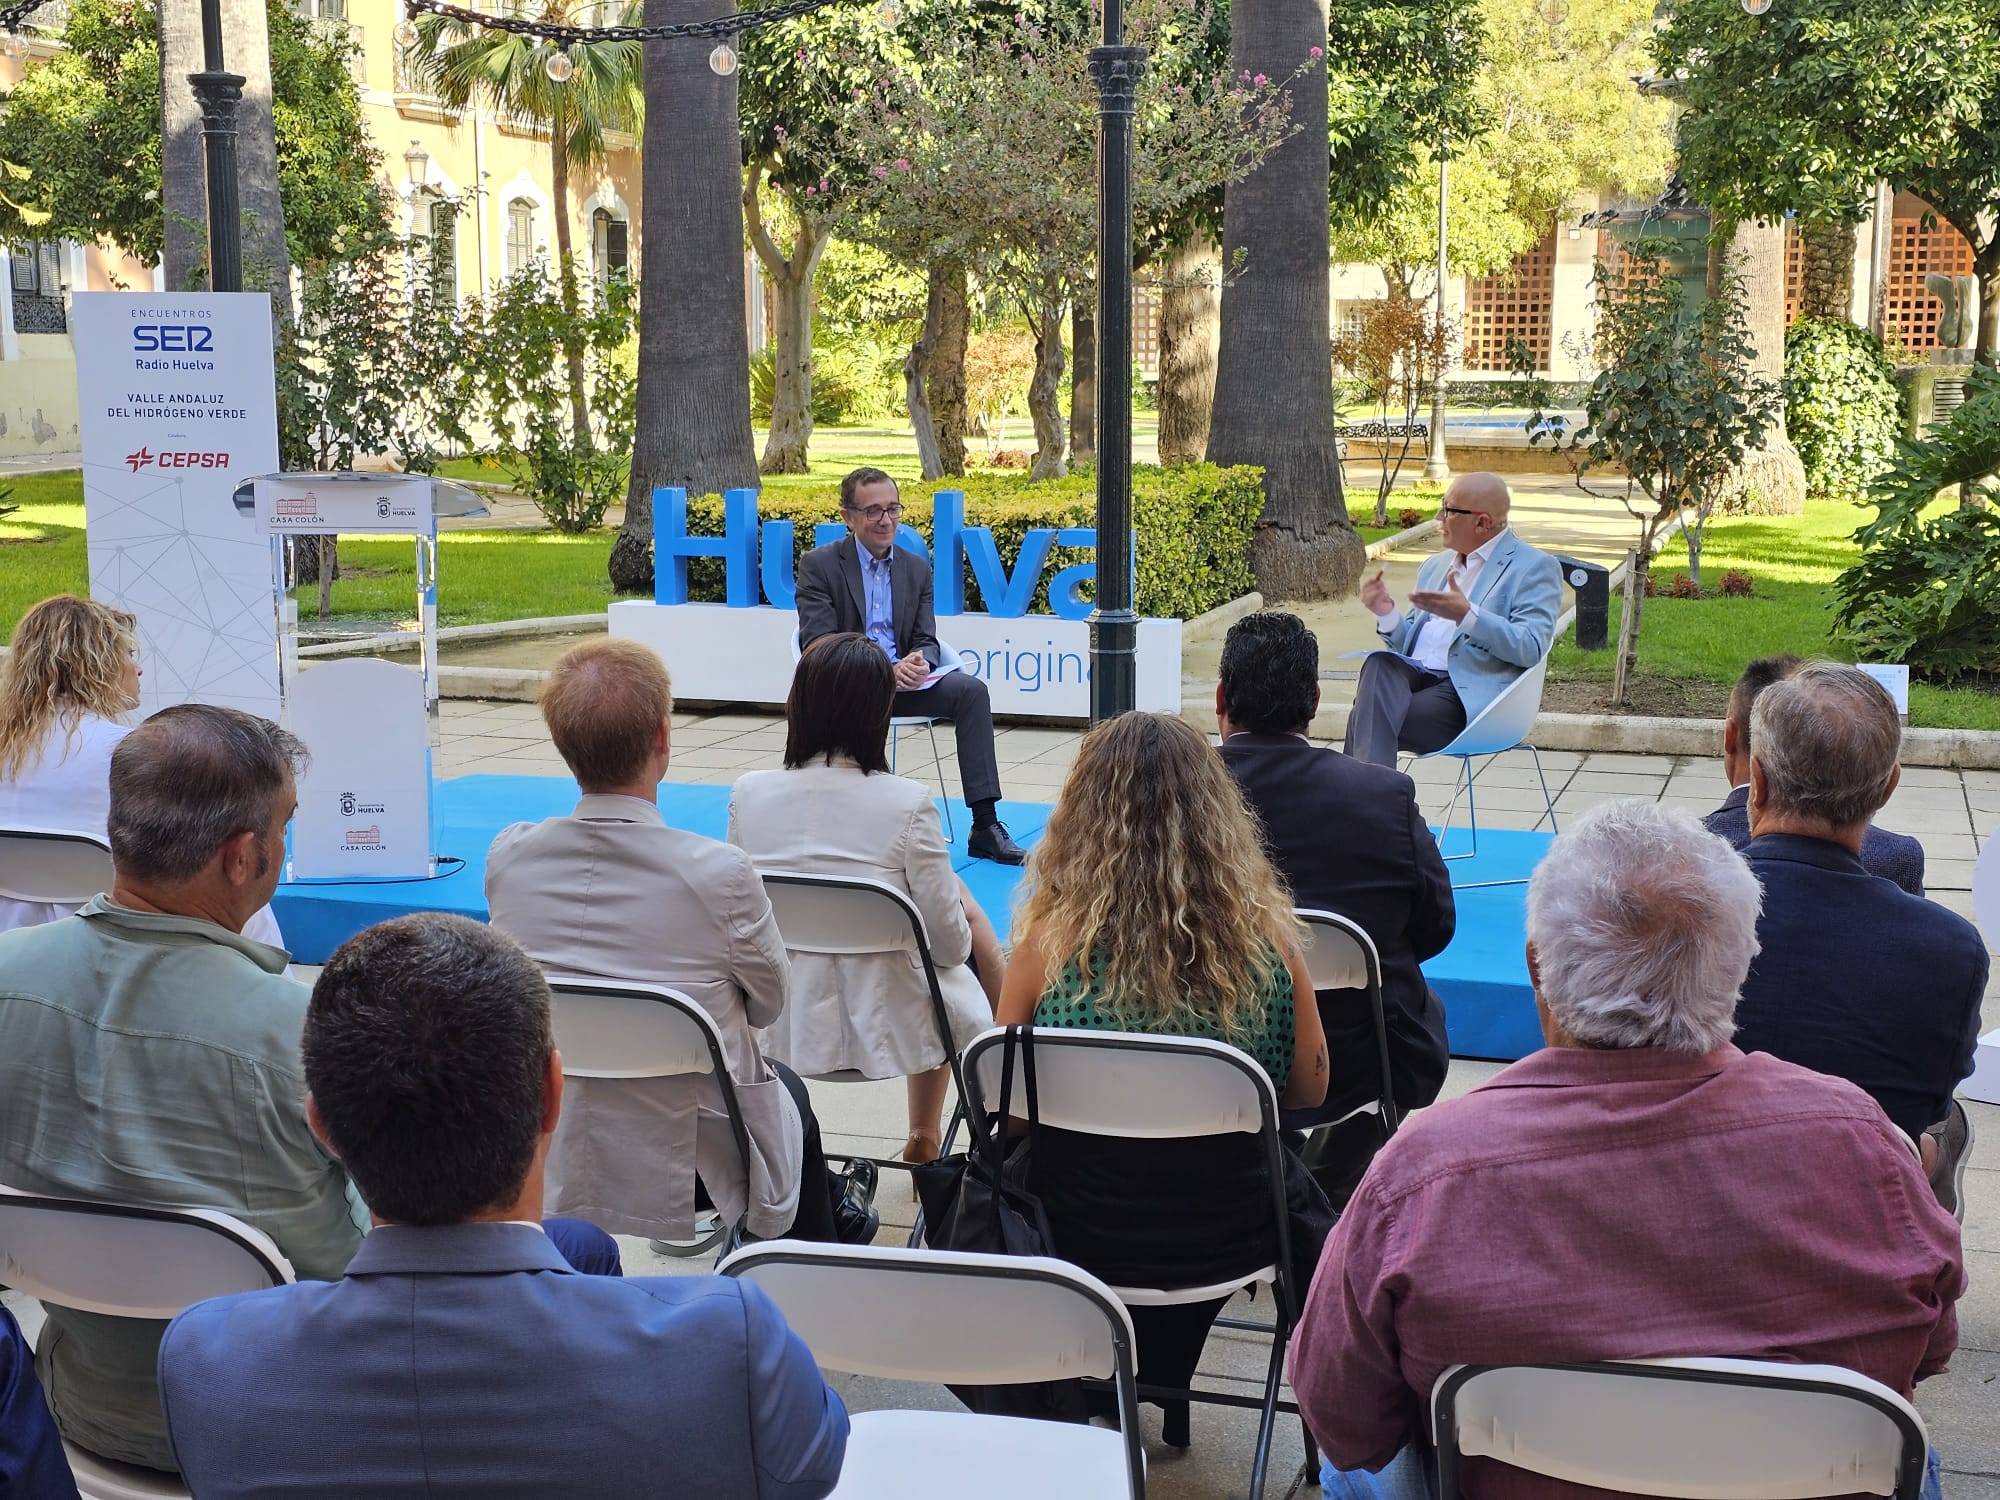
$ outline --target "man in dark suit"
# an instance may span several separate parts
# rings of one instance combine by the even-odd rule
[[[1971,922],[1865,871],[1860,856],[1869,822],[1898,785],[1901,730],[1894,703],[1883,688],[1855,667],[1812,661],[1758,695],[1752,711],[1749,817],[1752,838],[1743,855],[1764,888],[1758,952],[1741,992],[1736,1044],[1853,1082],[1873,1097],[1894,1124],[1916,1143],[1941,1204],[1957,1213],[1971,1125],[1952,1091],[1972,1070],[1989,961],[1984,942]]]
[[[845,1409],[774,1305],[751,1285],[718,1276],[629,1278],[577,1274],[539,1226],[545,1164],[564,1098],[548,988],[533,960],[493,927],[432,912],[381,923],[341,945],[315,984],[302,1040],[309,1123],[350,1172],[376,1224],[338,1282],[291,1285],[199,1303],[172,1321],[160,1348],[160,1387],[169,1433],[190,1492],[214,1500],[281,1494],[295,1500],[583,1500],[645,1494],[819,1500],[838,1482],[849,1430]]]
[[[894,544],[902,508],[896,481],[879,469],[861,467],[844,477],[841,488],[842,515],[851,532],[848,538],[810,551],[798,564],[796,588],[800,649],[827,633],[858,632],[875,641],[893,663],[898,690],[892,713],[948,719],[953,723],[964,797],[974,820],[966,847],[971,855],[1010,865],[1023,864],[1026,854],[997,819],[996,804],[1001,794],[988,689],[982,680],[964,671],[949,672],[925,686],[942,656],[935,631],[932,570],[923,556]]]
[[[1775,655],[1750,661],[1730,694],[1724,729],[1724,769],[1732,789],[1722,806],[1703,820],[1707,829],[1741,851],[1751,842],[1748,808],[1752,709],[1757,696],[1773,683],[1790,676],[1803,662],[1794,655]],[[1924,896],[1925,855],[1921,841],[1868,824],[1859,857],[1867,873],[1892,881],[1915,897]]]
[[[1304,737],[1319,702],[1317,641],[1297,615],[1265,610],[1237,622],[1226,637],[1217,693],[1221,756],[1262,824],[1266,845],[1300,907],[1332,911],[1358,922],[1373,940],[1380,959],[1393,1095],[1401,1112],[1422,1107],[1437,1098],[1449,1061],[1443,1006],[1425,981],[1418,964],[1444,950],[1455,932],[1455,906],[1446,867],[1418,806],[1411,778],[1400,773],[1311,743]],[[1319,997],[1333,1076],[1317,1119],[1335,1120],[1378,1095],[1372,1018],[1353,991],[1338,991]],[[1347,1145],[1323,1156],[1330,1196],[1345,1176],[1330,1156],[1340,1156],[1356,1181],[1376,1142]]]

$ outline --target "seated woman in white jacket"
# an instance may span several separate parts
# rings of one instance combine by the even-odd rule
[[[26,827],[107,837],[110,762],[113,750],[132,728],[121,719],[138,705],[141,673],[136,617],[127,612],[87,598],[62,593],[41,601],[24,614],[13,633],[11,654],[0,668],[0,828]],[[28,902],[0,894],[0,930],[37,925],[71,915],[75,908]],[[278,947],[284,946],[275,918],[265,906],[244,927],[244,936]]]
[[[891,663],[881,647],[864,636],[845,632],[816,639],[800,658],[789,699],[785,769],[747,774],[737,781],[730,804],[729,839],[747,852],[759,869],[868,877],[906,891],[922,916],[957,1048],[991,1024],[1004,964],[993,928],[952,868],[937,810],[926,785],[888,773],[887,739],[895,688]],[[913,955],[832,955],[791,951],[791,1003],[761,1038],[766,1052],[807,1076],[852,1069],[872,1078],[908,1079],[909,1131],[904,1160],[933,1160],[940,1149],[940,1115],[950,1080],[921,968]]]

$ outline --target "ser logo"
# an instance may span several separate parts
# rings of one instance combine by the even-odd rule
[[[133,328],[134,350],[145,352],[179,352],[196,353],[213,351],[213,327],[199,324],[160,323],[138,325]]]

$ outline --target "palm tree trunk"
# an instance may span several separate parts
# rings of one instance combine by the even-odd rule
[[[576,327],[580,314],[570,218],[570,169],[565,121],[559,117],[549,121],[552,194],[560,294],[569,332],[563,340],[563,352],[568,369],[573,441],[578,452],[586,451],[592,444],[586,388],[584,351]]]
[[[1728,264],[1739,275],[1743,289],[1745,319],[1754,350],[1751,371],[1773,382],[1782,379],[1784,363],[1784,225],[1746,222],[1737,225],[1728,243]],[[1715,511],[1781,515],[1800,514],[1806,507],[1806,480],[1802,462],[1785,429],[1782,404],[1774,423],[1767,429],[1761,445],[1746,454],[1743,464],[1723,481]],[[1704,519],[1684,531],[1691,582],[1700,588],[1699,553]],[[1717,251],[1711,249],[1711,280],[1715,279]]]
[[[1293,134],[1225,193],[1224,257],[1233,275],[1222,291],[1216,391],[1206,457],[1215,464],[1261,464],[1265,473],[1265,505],[1250,552],[1260,589],[1275,600],[1342,597],[1356,589],[1365,551],[1345,512],[1336,446],[1330,343],[1327,69],[1312,67],[1289,84]],[[1231,71],[1287,78],[1313,48],[1327,45],[1327,15],[1324,0],[1238,0],[1232,11]]]
[[[942,475],[964,476],[968,422],[965,368],[970,324],[966,266],[962,260],[946,259],[933,262],[928,269],[931,305],[937,308],[936,342],[930,356],[926,377],[926,394],[935,429]]]
[[[1801,274],[1799,318],[1848,320],[1851,310],[1857,232],[1854,224],[1801,226]]]
[[[206,264],[205,233],[206,199],[200,112],[187,81],[188,74],[203,69],[198,0],[159,0],[158,17],[163,128],[162,141],[163,279],[168,292],[195,288]]]
[[[1054,277],[1045,277],[1033,325],[1036,342],[1036,365],[1026,396],[1037,444],[1030,476],[1033,480],[1060,478],[1066,473],[1064,420],[1061,412],[1059,387],[1065,361],[1062,339],[1063,303]]]
[[[625,519],[609,560],[610,582],[619,590],[643,590],[652,586],[652,499],[655,486],[683,485],[695,495],[754,485],[757,477],[750,413],[740,146],[736,79],[717,77],[706,64],[710,43],[699,39],[646,43],[643,175],[645,246],[642,262],[635,440]],[[645,24],[666,25],[707,19],[715,13],[712,0],[645,0]]]
[[[1080,464],[1094,459],[1095,449],[1097,394],[1097,346],[1093,305],[1085,306],[1085,298],[1094,298],[1094,294],[1080,290],[1071,310],[1072,342],[1070,446],[1072,463]]]
[[[1164,465],[1201,462],[1207,446],[1215,391],[1218,294],[1220,261],[1214,244],[1205,234],[1199,232],[1170,253],[1161,285],[1161,318],[1158,393],[1160,463]]]
[[[271,292],[274,324],[289,319],[291,308],[290,264],[278,170],[267,15],[264,0],[223,0],[222,17],[229,69],[246,78],[238,113],[238,187],[242,218],[242,257],[246,288]],[[190,92],[184,78],[181,91]]]

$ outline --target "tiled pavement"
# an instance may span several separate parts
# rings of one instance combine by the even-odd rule
[[[1971,1288],[1960,1305],[1961,1347],[1950,1373],[1925,1383],[1917,1401],[1946,1464],[1946,1494],[1953,1500],[2000,1500],[2000,1161],[2000,1108],[1972,1105],[1980,1145],[1968,1176],[1965,1241]],[[1969,917],[1972,864],[1985,836],[2000,828],[2000,773],[1911,768],[1879,822],[1923,840],[1932,898]],[[1727,789],[1718,759],[1544,752],[1540,757],[1559,818],[1615,797],[1644,796],[1705,813],[1720,803]],[[562,774],[562,767],[531,705],[447,701],[436,773]],[[1157,1444],[1157,1414],[1148,1415],[1150,1494],[1169,1500],[1242,1495],[1246,1491],[1255,1419],[1243,1412],[1195,1408],[1193,1446],[1184,1457]],[[676,714],[671,780],[728,784],[743,772],[781,763],[783,719],[755,713]],[[900,1084],[812,1086],[830,1147],[887,1155],[900,1149],[904,1116]],[[996,746],[1008,796],[1053,801],[1074,756],[1079,736],[1073,730],[1001,728]],[[1517,753],[1483,771],[1477,790],[1480,822],[1513,829],[1548,825],[1533,758]],[[1256,1336],[1224,1330],[1210,1339],[1203,1374],[1247,1392],[1257,1389],[1267,1346]],[[941,759],[933,760],[925,733],[905,730],[897,770],[956,792],[958,773],[947,730],[940,730]],[[1283,1496],[1302,1466],[1297,1425],[1281,1423],[1268,1493]],[[1414,768],[1424,806],[1435,820],[1450,797],[1453,766],[1429,761]],[[854,1404],[928,1398],[926,1393],[843,1377],[837,1381]],[[1446,1093],[1463,1093],[1497,1071],[1494,1063],[1458,1061],[1453,1065]],[[880,1195],[886,1225],[907,1227],[912,1210],[893,1173]],[[627,1242],[628,1263],[637,1269],[656,1263],[641,1242]],[[1988,1016],[2000,1024],[2000,975],[1988,989]],[[939,1475],[939,1495],[951,1494],[951,1476]],[[885,1226],[884,1242],[902,1236]]]

